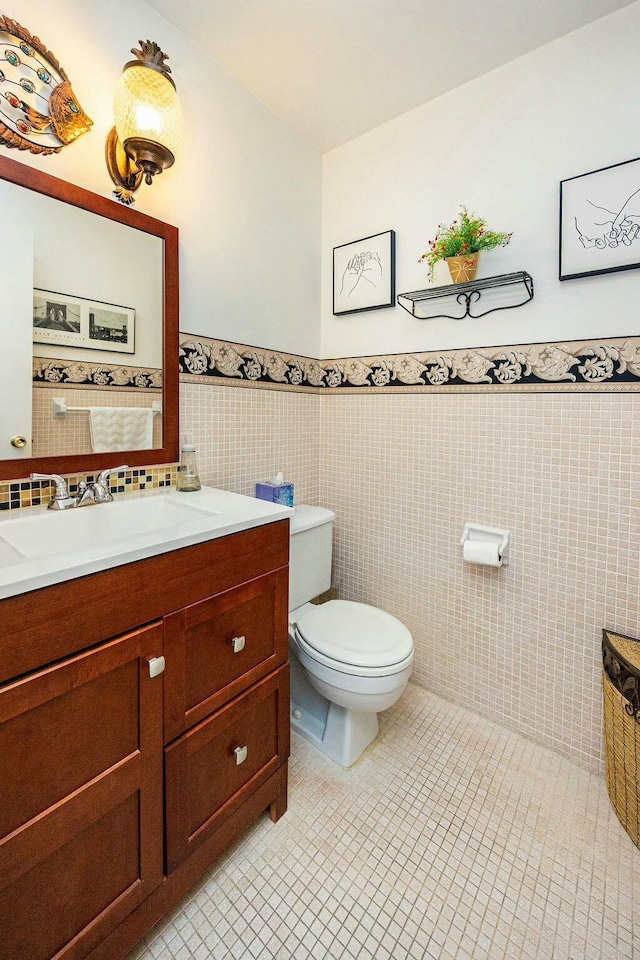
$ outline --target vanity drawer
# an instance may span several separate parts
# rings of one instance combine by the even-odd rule
[[[285,567],[190,606],[165,618],[165,743],[169,742],[286,661],[288,656],[288,571]]]
[[[277,771],[289,756],[289,668],[287,663],[274,674],[262,680],[246,693],[193,728],[165,749],[166,829],[167,874],[174,869],[215,832],[255,789]]]
[[[2,618],[0,622],[0,682],[14,678],[121,634],[135,626],[150,622],[287,565],[289,548],[289,521],[276,522],[82,577],[2,600]]]

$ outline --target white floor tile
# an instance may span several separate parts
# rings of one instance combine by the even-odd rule
[[[288,814],[275,825],[264,815],[181,906],[131,954],[129,960],[181,959],[209,957],[268,958],[455,958],[459,960],[612,960],[640,958],[640,853],[624,832],[610,806],[604,780],[513,733],[411,685],[397,705],[381,717],[381,736],[350,770],[344,770],[293,735]]]

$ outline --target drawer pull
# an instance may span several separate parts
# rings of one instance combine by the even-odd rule
[[[243,763],[247,757],[248,748],[246,745],[242,747],[236,747],[234,750],[236,761],[236,765],[239,765]]]
[[[160,657],[153,658],[148,661],[150,678],[154,678],[162,674],[165,669],[165,660],[164,655]]]
[[[238,653],[244,649],[246,640],[245,636],[236,636],[231,641],[234,653]]]

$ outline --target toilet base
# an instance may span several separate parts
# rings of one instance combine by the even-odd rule
[[[291,728],[323,753],[343,767],[349,767],[359,758],[366,748],[377,737],[379,730],[378,715],[374,713],[355,711],[327,701],[326,718],[324,724],[316,711],[308,711],[291,700]]]

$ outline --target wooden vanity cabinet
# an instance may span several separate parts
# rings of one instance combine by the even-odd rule
[[[48,960],[52,957],[82,958],[163,880],[162,713],[162,680],[149,675],[148,660],[162,654],[162,626],[156,623],[4,686],[0,691],[0,955],[5,960]]]
[[[289,522],[285,520],[0,602],[0,662],[24,668],[0,684],[0,958],[10,960],[120,960],[265,808],[276,821],[286,810],[287,762],[289,751],[289,697],[287,619]],[[22,618],[26,608],[34,612],[30,623]],[[114,622],[120,636],[108,634]],[[46,661],[33,665],[45,650]],[[157,670],[164,655],[165,673]]]

